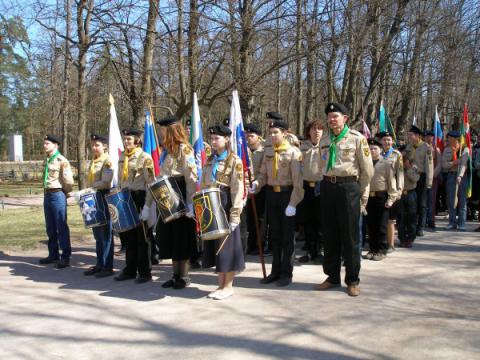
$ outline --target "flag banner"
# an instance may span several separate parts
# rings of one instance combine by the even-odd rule
[[[155,176],[159,176],[160,172],[160,166],[159,162],[160,156],[160,150],[154,124],[153,117],[149,111],[145,111],[144,137],[143,146],[143,151],[151,155],[153,162],[154,166],[154,170]]]
[[[119,127],[115,108],[114,104],[114,100],[113,96],[109,93],[110,114],[109,131],[108,140],[109,138],[109,156],[112,163],[113,173],[112,187],[116,187],[118,180],[118,163],[120,156],[124,150],[122,138]]]
[[[195,92],[193,95],[193,101],[191,117],[191,128],[190,137],[189,141],[193,148],[194,152],[197,169],[198,179],[196,188],[200,191],[200,187],[202,175],[202,170],[206,161],[206,154],[205,147],[203,139],[203,135],[202,124],[200,115],[199,110],[197,94]]]
[[[468,158],[468,162],[467,166],[468,166],[467,176],[469,177],[468,181],[467,192],[467,198],[470,198],[472,194],[472,149],[470,128],[469,124],[467,104],[465,102],[464,107],[463,116],[463,120],[461,123],[460,132],[461,136],[460,138],[461,150],[461,154],[466,147],[469,153]]]
[[[436,105],[434,124],[434,131],[433,129],[434,135],[434,146],[439,149],[442,153],[445,145],[444,140],[444,134],[442,128],[442,127],[438,114],[438,109]]]

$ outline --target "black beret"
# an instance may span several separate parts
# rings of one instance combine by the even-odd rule
[[[419,135],[422,135],[422,131],[416,126],[414,125],[413,124],[409,130],[409,132],[415,133]]]
[[[281,120],[272,120],[269,124],[269,128],[279,128],[284,130],[288,130],[289,128],[288,124],[285,121]]]
[[[230,123],[230,119],[231,118],[228,117],[224,118],[221,122],[224,126],[229,127]]]
[[[382,147],[382,145],[379,141],[374,138],[370,138],[369,140],[368,138],[368,143],[369,145],[373,145],[377,146]]]
[[[458,131],[452,130],[447,133],[447,137],[458,138],[460,138],[461,134]]]
[[[382,131],[377,134],[378,138],[380,138],[380,139],[384,137],[393,137],[391,133],[387,131]]]
[[[348,115],[348,110],[343,104],[337,103],[331,102],[333,103],[328,103],[325,108],[325,114],[327,114],[331,112],[338,112],[343,114],[344,115]]]
[[[161,126],[168,126],[180,121],[180,118],[174,115],[170,115],[172,116],[168,116],[157,121],[157,123]]]
[[[44,140],[47,140],[53,143],[60,145],[61,141],[61,138],[57,136],[48,134],[46,134],[44,138]]]
[[[141,136],[143,132],[143,131],[137,129],[131,128],[127,129],[123,129],[122,134],[125,136]]]
[[[229,127],[228,127],[224,125],[214,125],[209,128],[209,133],[215,135],[226,136],[230,136],[232,133]]]
[[[266,114],[266,118],[269,119],[279,120],[283,120],[283,116],[280,113],[276,112],[267,112]]]
[[[260,136],[262,135],[262,130],[259,124],[253,123],[249,123],[245,125],[245,131],[247,132],[254,133]]]
[[[108,144],[108,137],[101,135],[95,134],[91,134],[90,139],[93,141],[100,141],[105,144]]]
[[[187,119],[185,123],[185,126],[191,126],[191,119]]]
[[[434,134],[432,130],[425,130],[424,132],[424,136],[434,136]]]
[[[402,146],[401,144],[398,148],[398,151],[402,152],[402,151],[406,150],[406,146],[404,143]]]

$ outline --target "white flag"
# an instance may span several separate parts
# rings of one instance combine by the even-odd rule
[[[118,180],[118,163],[120,156],[124,149],[121,134],[119,128],[114,104],[114,100],[113,96],[109,93],[110,112],[109,135],[109,156],[112,163],[113,173],[112,187],[116,187]]]

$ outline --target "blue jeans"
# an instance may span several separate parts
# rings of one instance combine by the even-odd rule
[[[44,211],[46,226],[46,230],[48,238],[48,245],[49,257],[56,259],[60,258],[59,247],[62,251],[61,258],[63,260],[69,260],[71,256],[71,248],[69,228],[67,222],[67,203],[65,194],[61,191],[50,193],[45,193],[44,198]]]
[[[468,179],[466,175],[464,175],[458,187],[458,191],[457,195],[458,199],[457,208],[454,207],[455,195],[457,172],[449,172],[447,175],[446,190],[447,194],[449,217],[449,225],[461,227],[465,226],[466,219],[467,205],[467,193]],[[457,219],[457,214],[458,216],[458,222]]]
[[[96,241],[96,248],[97,260],[96,267],[99,268],[109,270],[113,270],[113,255],[114,243],[112,233],[112,227],[110,219],[108,219],[108,223],[106,225],[92,228],[94,237]]]

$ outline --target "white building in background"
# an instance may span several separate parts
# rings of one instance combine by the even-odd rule
[[[19,162],[23,161],[23,144],[22,135],[18,134],[13,134],[9,135],[9,145],[8,160],[11,161]]]

